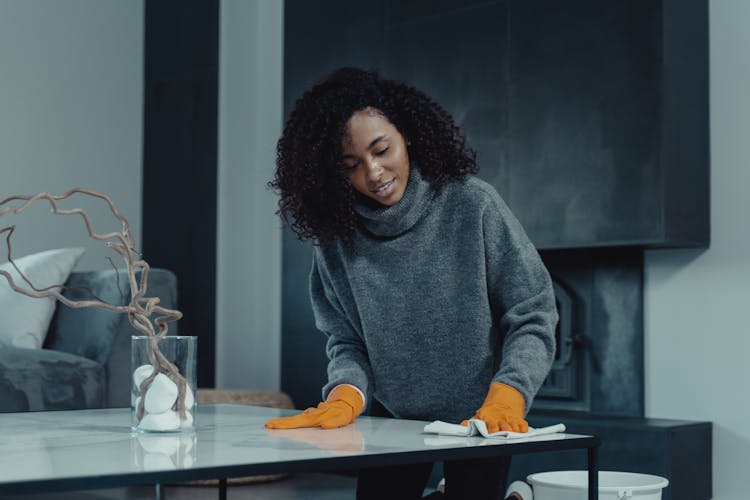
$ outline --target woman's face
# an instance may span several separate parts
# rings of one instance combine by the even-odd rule
[[[353,114],[347,123],[342,145],[342,161],[346,175],[354,189],[363,195],[387,206],[394,205],[400,201],[405,191],[409,173],[409,161],[405,139],[391,122],[377,110],[373,108],[366,108]]]

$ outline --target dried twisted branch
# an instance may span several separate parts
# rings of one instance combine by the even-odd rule
[[[96,307],[127,314],[130,324],[139,332],[150,337],[148,353],[154,372],[140,385],[143,396],[158,373],[165,373],[179,386],[177,409],[181,416],[185,417],[184,399],[187,385],[176,366],[161,353],[158,340],[167,334],[170,323],[182,318],[182,312],[159,306],[159,297],[147,297],[149,266],[136,249],[135,240],[128,221],[118,210],[109,196],[88,189],[74,188],[60,195],[54,195],[44,192],[28,196],[14,195],[0,201],[0,217],[8,213],[20,214],[38,201],[47,201],[51,207],[51,212],[56,215],[77,215],[81,217],[91,238],[102,241],[123,258],[131,293],[129,304],[119,305],[111,304],[98,297],[85,286],[92,299],[75,301],[69,299],[61,293],[68,288],[61,284],[40,288],[35,287],[16,264],[12,257],[11,237],[15,229],[14,224],[0,229],[0,235],[5,234],[8,261],[29,288],[20,287],[9,272],[0,269],[0,274],[6,279],[13,290],[29,297],[40,298],[51,297],[72,308]],[[95,233],[89,215],[80,208],[62,209],[58,206],[59,202],[79,193],[104,200],[113,214],[122,224],[121,232]],[[141,397],[137,414],[138,421],[143,413],[143,403],[145,398]],[[117,285],[119,291],[119,273],[116,273]],[[136,277],[140,269],[140,280]],[[152,320],[152,315],[158,315]]]

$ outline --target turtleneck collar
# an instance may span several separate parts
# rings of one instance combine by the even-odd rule
[[[354,205],[355,211],[360,215],[364,228],[376,236],[387,237],[397,236],[407,231],[418,222],[434,197],[434,193],[429,182],[423,178],[418,167],[413,164],[410,166],[407,184],[402,200],[391,206],[386,206],[362,197],[358,197]]]

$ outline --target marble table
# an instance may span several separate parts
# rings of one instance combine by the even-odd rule
[[[267,430],[262,425],[269,418],[297,413],[292,410],[223,404],[198,406],[196,417],[196,430],[188,433],[160,434],[131,433],[130,410],[126,408],[90,410],[13,413],[0,414],[0,495],[8,494],[105,488],[142,484],[156,484],[156,498],[163,497],[162,484],[201,479],[220,479],[219,498],[226,498],[226,477],[287,472],[319,472],[452,459],[474,458],[575,449],[587,449],[589,464],[589,499],[597,499],[597,449],[600,441],[594,436],[557,434],[504,442],[474,437],[451,437],[423,433],[425,422],[360,416],[354,425],[327,431],[317,429]]]

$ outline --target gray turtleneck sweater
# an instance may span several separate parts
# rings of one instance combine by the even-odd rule
[[[557,314],[550,277],[538,254],[514,216],[493,187],[475,177],[448,182],[437,195],[413,164],[403,198],[391,207],[357,204],[356,209],[363,223],[352,243],[315,247],[310,278],[310,290],[317,328],[327,335],[328,383],[323,389],[323,399],[335,385],[346,383],[361,389],[368,401],[373,396],[398,418],[456,422],[471,417],[481,405],[493,380],[515,387],[525,398],[527,412],[534,396],[547,375],[554,356]]]

